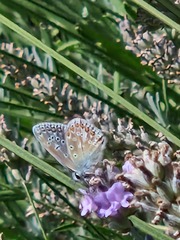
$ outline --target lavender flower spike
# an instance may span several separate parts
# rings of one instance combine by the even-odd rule
[[[133,199],[133,194],[129,192],[126,192],[123,186],[120,182],[115,182],[107,191],[101,192],[103,191],[100,191],[96,193],[86,193],[80,204],[81,215],[83,216],[87,214],[88,213],[94,212],[101,218],[110,216],[114,216],[118,214],[120,208],[127,208],[129,205],[129,200]]]

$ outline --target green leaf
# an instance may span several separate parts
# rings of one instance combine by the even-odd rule
[[[173,29],[176,29],[177,32],[180,32],[180,25],[176,23],[176,22],[172,20],[168,17],[153,7],[149,4],[142,0],[134,0],[132,1],[141,7],[154,16],[159,19],[163,22],[169,26]]]
[[[132,222],[134,226],[141,230],[141,231],[150,235],[156,240],[172,240],[172,238],[162,233],[162,231],[161,231],[149,224],[141,220],[135,216],[132,216],[128,218],[132,221]]]
[[[24,180],[22,178],[22,185],[23,185],[27,195],[29,199],[31,205],[34,211],[34,213],[36,217],[37,221],[39,225],[39,227],[41,231],[42,235],[44,239],[44,240],[48,240],[43,228],[38,214],[36,209],[34,205],[34,203],[32,199],[28,189],[26,185]]]

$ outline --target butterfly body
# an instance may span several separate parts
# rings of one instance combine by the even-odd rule
[[[47,151],[58,161],[64,166],[68,168],[76,173],[81,176],[91,169],[95,165],[102,160],[103,155],[103,151],[106,143],[105,138],[100,130],[93,125],[89,123],[85,120],[80,118],[75,118],[66,125],[59,123],[42,123],[38,124],[33,127],[33,132],[36,138]]]

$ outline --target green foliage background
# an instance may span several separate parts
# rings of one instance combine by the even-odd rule
[[[0,165],[0,204],[1,208],[0,223],[0,230],[3,234],[2,239],[109,239],[144,239],[144,234],[139,231],[130,236],[123,236],[119,233],[108,228],[105,220],[81,218],[77,207],[80,196],[75,191],[81,186],[72,181],[67,175],[56,169],[60,166],[52,166],[46,162],[41,160],[36,157],[44,158],[31,132],[32,126],[38,122],[45,121],[63,121],[65,116],[72,117],[76,114],[84,114],[79,109],[71,108],[63,103],[63,112],[54,100],[54,93],[47,92],[43,97],[39,94],[33,94],[36,82],[34,80],[37,73],[44,79],[47,85],[51,83],[51,78],[55,77],[56,84],[63,88],[66,84],[74,92],[76,97],[82,101],[87,95],[92,103],[102,101],[104,108],[113,109],[119,118],[132,117],[136,127],[144,125],[149,134],[153,135],[155,131],[161,132],[176,145],[180,147],[180,142],[178,138],[180,132],[179,123],[179,90],[176,84],[169,84],[166,78],[161,77],[149,66],[141,64],[141,60],[130,51],[126,50],[119,24],[126,15],[135,26],[138,6],[148,11],[152,19],[157,18],[162,21],[164,34],[179,48],[179,8],[174,5],[172,1],[156,1],[172,14],[168,15],[144,1],[122,1],[118,0],[100,1],[66,1],[46,0],[42,1],[34,0],[12,0],[8,1],[2,0],[0,4],[1,65],[0,98],[0,113],[4,114],[6,123],[11,132],[6,138],[0,135],[0,141],[2,156],[2,161]],[[153,230],[154,239],[162,239],[161,232]],[[145,233],[150,233],[149,227],[146,223],[144,228],[139,228]],[[160,27],[155,25],[150,31],[158,31]],[[140,222],[132,218],[132,220],[137,228]],[[4,158],[4,147],[10,150]],[[27,77],[32,78],[31,84],[27,83]],[[14,69],[7,67],[14,65]],[[34,165],[33,170],[29,164]],[[163,239],[169,239],[166,235]],[[142,25],[144,20],[140,19]],[[29,139],[27,144],[25,138]]]

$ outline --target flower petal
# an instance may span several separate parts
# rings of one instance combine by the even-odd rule
[[[92,198],[88,195],[84,195],[84,198],[82,199],[80,204],[79,207],[81,211],[81,216],[85,216],[87,214],[93,212],[91,211],[96,211],[97,209],[97,207]]]
[[[124,192],[124,188],[120,182],[117,182],[113,184],[106,193],[107,198],[110,202],[115,201],[120,202],[123,197]]]
[[[133,194],[129,192],[125,192],[125,194],[121,202],[121,206],[125,208],[129,207],[130,204],[128,200],[132,200],[133,196]]]

